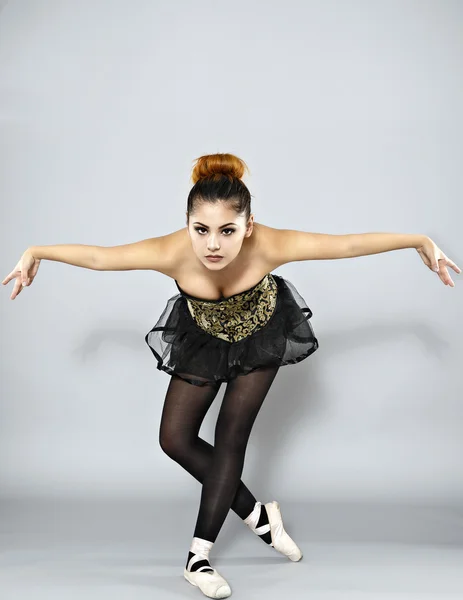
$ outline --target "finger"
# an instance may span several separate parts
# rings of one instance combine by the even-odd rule
[[[452,261],[449,259],[447,259],[447,265],[448,265],[457,273],[461,273],[461,269]]]
[[[11,297],[12,300],[16,298],[22,290],[23,288],[21,284],[21,281],[19,277],[17,277],[16,280],[15,285],[14,285]]]
[[[451,267],[456,273],[461,273],[461,269],[451,260],[444,254],[443,254],[442,258],[438,259],[441,261],[443,261],[444,265]]]
[[[454,288],[454,283],[451,278],[446,267],[442,265],[440,271],[439,275],[444,284],[449,285]]]
[[[449,286],[450,285],[452,287],[456,286],[455,285],[447,270],[446,271],[446,280]]]
[[[8,283],[12,278],[13,280],[14,275],[12,271],[7,277],[6,276],[2,283],[4,284]]]

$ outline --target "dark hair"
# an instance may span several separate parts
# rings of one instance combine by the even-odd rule
[[[249,168],[243,160],[232,154],[231,153],[205,155],[196,159],[191,178],[194,184],[188,196],[187,205],[188,218],[198,205],[203,202],[215,203],[219,201],[228,201],[238,214],[244,213],[247,222],[251,213],[251,195],[248,189],[241,179],[245,171],[249,172]]]

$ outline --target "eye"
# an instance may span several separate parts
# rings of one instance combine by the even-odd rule
[[[194,228],[200,235],[204,235],[203,234],[199,232],[203,231],[206,231],[206,229],[202,227],[196,227]],[[233,233],[234,233],[235,230],[230,228],[227,228],[223,230],[223,232],[228,231],[232,233],[226,234],[227,237]]]

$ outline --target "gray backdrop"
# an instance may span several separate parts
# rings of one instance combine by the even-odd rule
[[[120,245],[183,228],[192,161],[203,153],[234,152],[248,163],[252,174],[245,180],[253,196],[254,219],[270,226],[339,234],[381,231],[428,234],[463,269],[460,175],[463,91],[461,69],[461,3],[386,2],[373,4],[336,2],[268,4],[264,12],[244,2],[217,6],[204,2],[143,2],[60,3],[8,2],[1,15],[0,46],[2,102],[1,253],[2,278],[8,274],[28,246],[67,243]],[[354,497],[463,499],[462,306],[463,281],[452,271],[455,288],[446,287],[423,263],[413,248],[351,259],[293,262],[274,271],[292,280],[315,314],[311,320],[321,345],[317,352],[302,363],[281,368],[252,431],[243,477],[261,492],[300,498]],[[11,302],[12,283],[2,289],[0,474],[2,493],[145,493],[165,497],[196,491],[196,482],[162,453],[156,436],[169,375],[158,371],[144,337],[176,289],[172,279],[153,271],[98,272],[44,260],[33,285]],[[211,440],[224,385],[201,429],[205,438]]]
[[[0,16],[1,216],[0,256],[2,278],[9,273],[28,246],[67,243],[113,246],[165,234],[183,227],[193,159],[205,153],[232,152],[245,160],[250,168],[249,186],[255,220],[270,226],[336,234],[372,232],[422,233],[428,235],[463,269],[461,194],[463,4],[455,1],[290,1],[284,2],[92,1],[72,2],[48,1],[3,1]],[[310,359],[281,369],[253,427],[242,478],[258,499],[320,503],[358,500],[362,502],[459,505],[463,498],[462,378],[463,328],[461,317],[463,279],[450,270],[456,288],[445,286],[423,263],[413,248],[351,259],[289,263],[274,271],[292,281],[313,311],[312,323],[321,347]],[[0,493],[5,499],[89,496],[189,502],[180,563],[192,532],[200,495],[200,484],[162,452],[158,442],[159,421],[169,376],[158,369],[144,338],[177,288],[172,279],[151,271],[98,272],[44,260],[34,284],[11,302],[12,283],[1,289]],[[210,442],[224,390],[223,385],[200,431]],[[450,529],[462,539],[461,521]]]

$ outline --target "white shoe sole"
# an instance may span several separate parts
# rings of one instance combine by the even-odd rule
[[[229,597],[232,593],[229,585],[223,577],[215,570],[212,572],[208,571],[204,572],[199,571],[189,571],[184,567],[184,577],[193,585],[199,587],[202,592],[208,597],[217,599]]]
[[[283,525],[279,502],[274,501],[265,504],[269,520],[271,537],[274,548],[281,553],[286,556],[291,560],[296,562],[300,560],[303,556],[302,552],[285,530]]]

